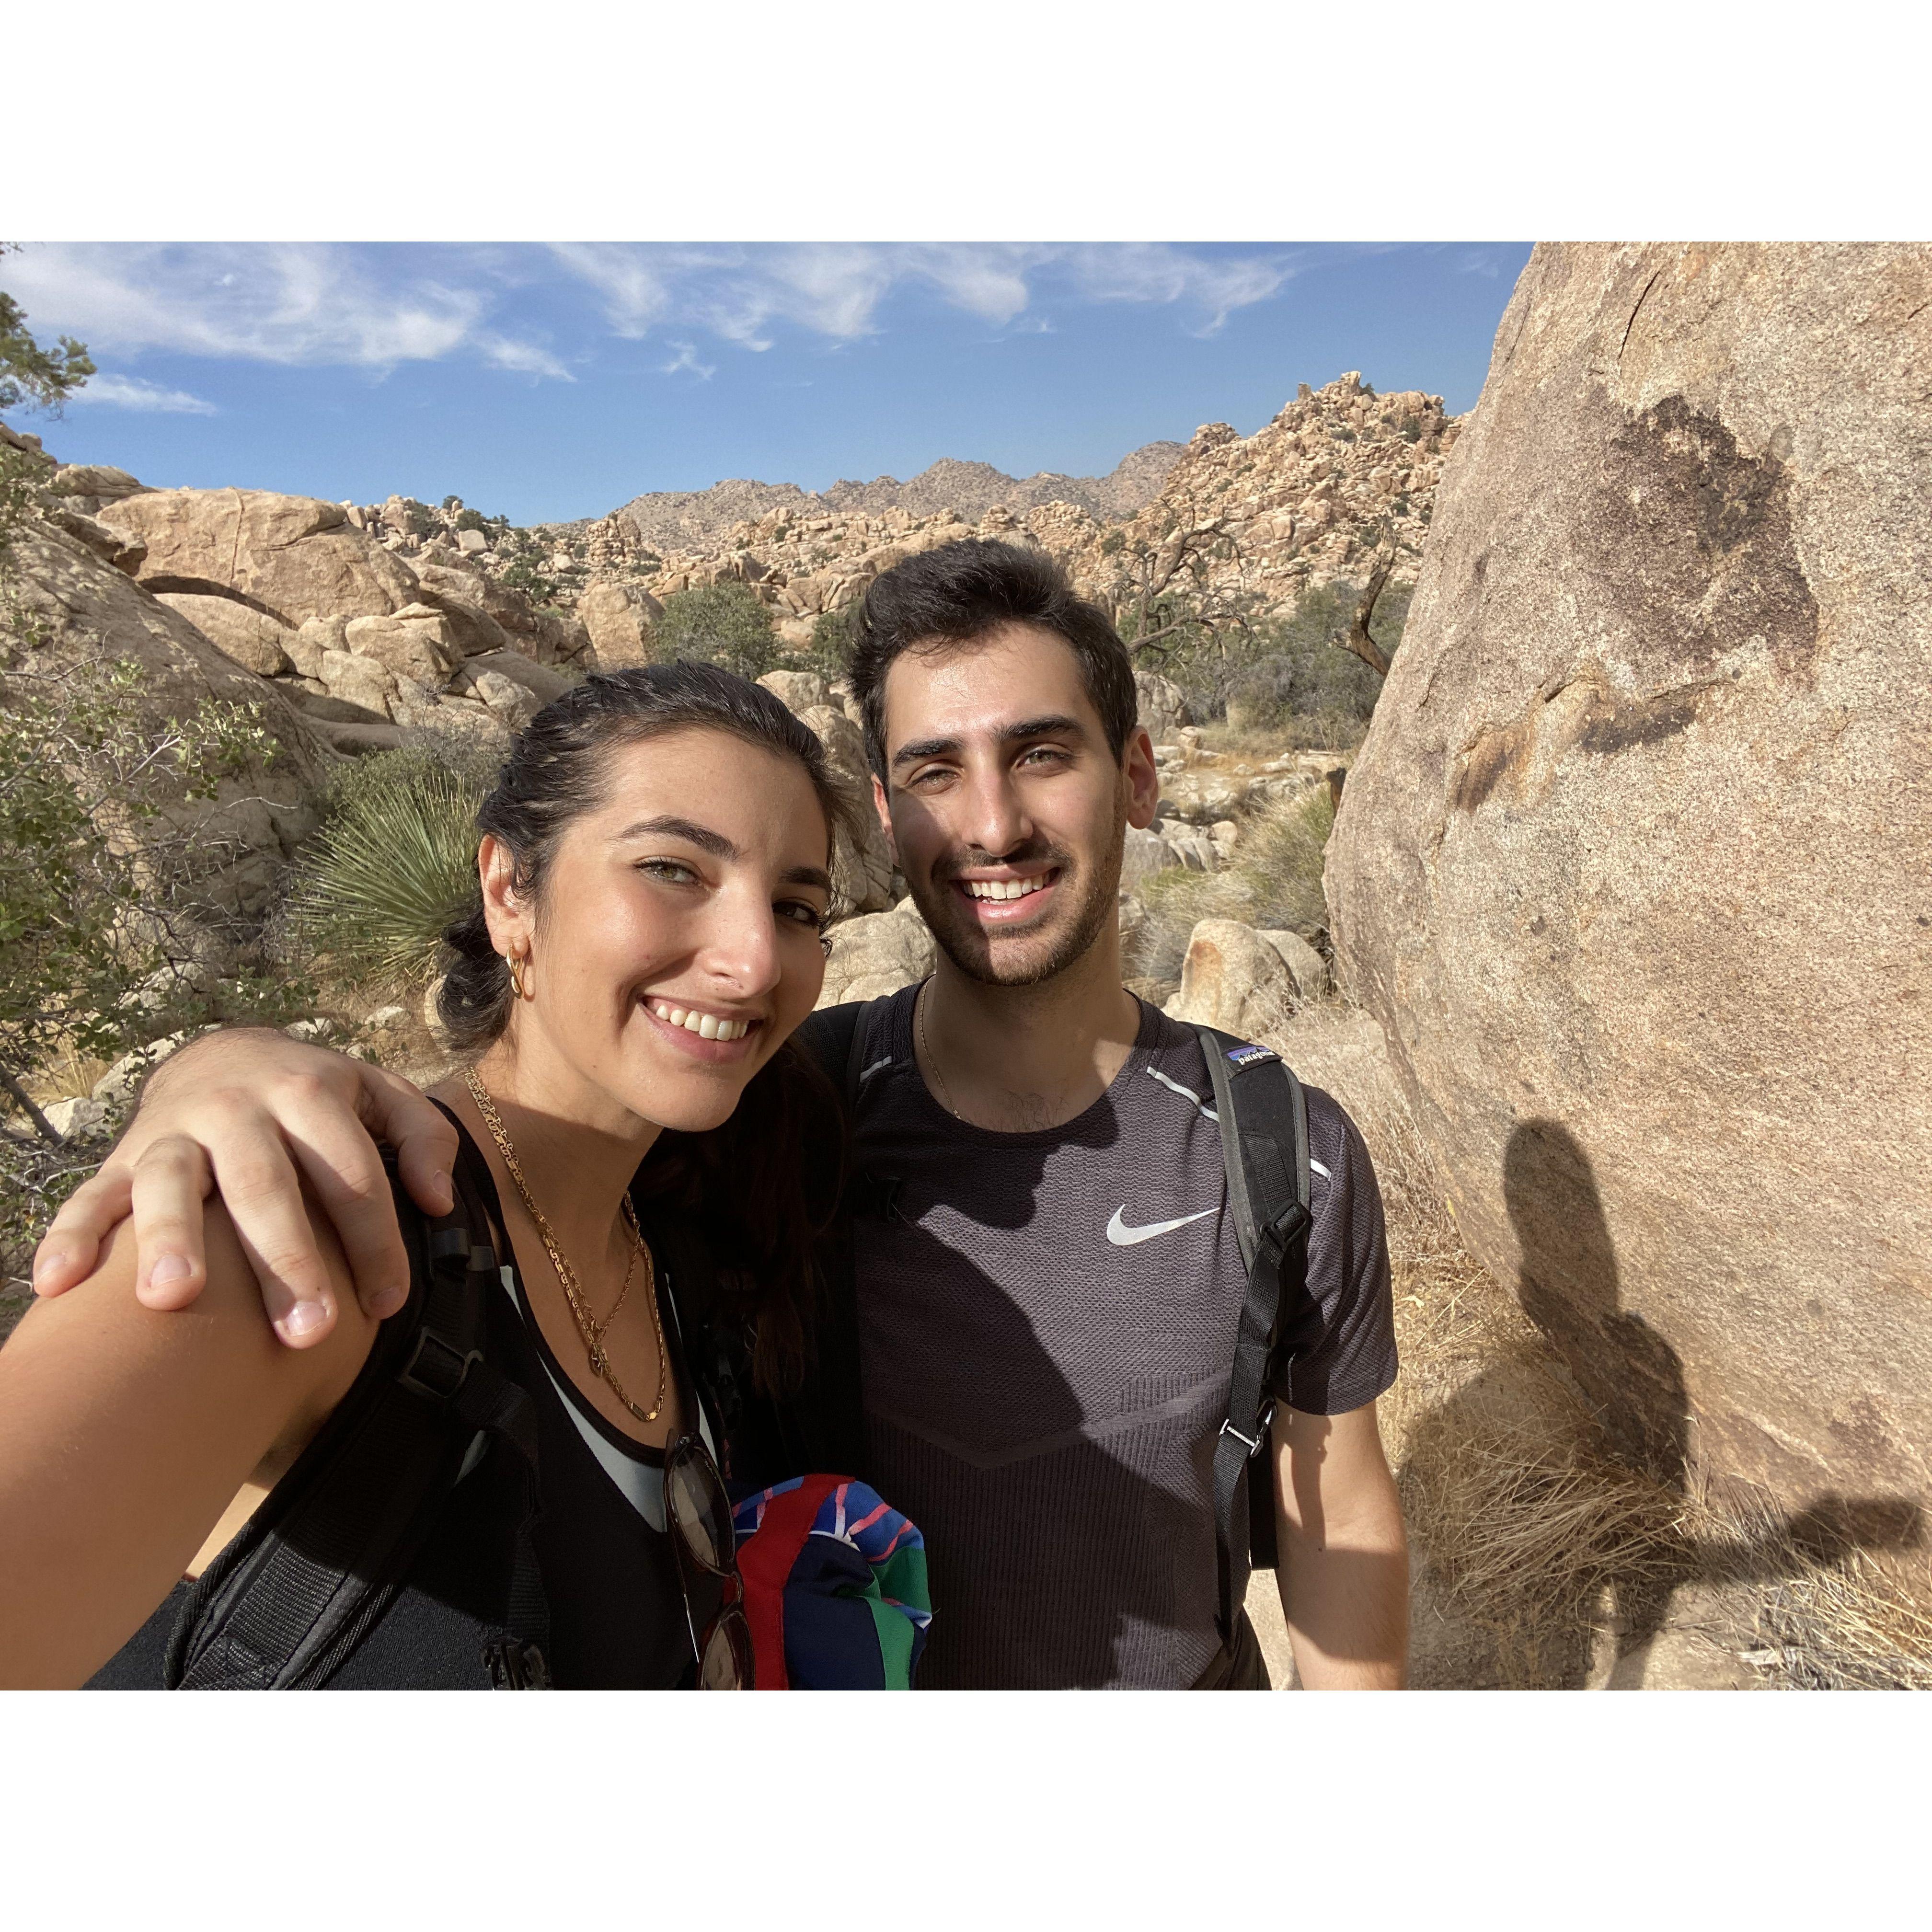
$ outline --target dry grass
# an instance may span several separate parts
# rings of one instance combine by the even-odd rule
[[[1349,752],[1358,748],[1366,735],[1367,721],[1337,711],[1296,715],[1273,723],[1244,722],[1238,710],[1234,719],[1212,722],[1199,728],[1201,745],[1206,749],[1228,755],[1258,760],[1275,758],[1287,750]]]
[[[1326,843],[1334,824],[1334,807],[1326,788],[1317,786],[1290,800],[1272,802],[1244,818],[1231,866],[1211,874],[1172,868],[1144,880],[1138,894],[1148,915],[1134,944],[1130,970],[1156,981],[1178,980],[1193,928],[1202,919],[1225,917],[1263,928],[1294,930],[1308,938],[1324,928],[1327,916],[1322,882]]]
[[[1716,1576],[1740,1568],[1758,1577],[1751,1592],[1754,1648],[1744,1653],[1748,1660],[1795,1689],[1932,1689],[1932,1561],[1920,1552],[1884,1559],[1856,1548],[1826,1545],[1800,1530],[1760,1490],[1739,1488],[1700,1498],[1695,1523],[1708,1553],[1705,1568]]]
[[[1402,1375],[1384,1403],[1384,1430],[1403,1497],[1421,1591],[1464,1634],[1456,1648],[1463,1678],[1512,1688],[1582,1688],[1605,1651],[1638,1645],[1666,1623],[1676,1592],[1694,1586],[1701,1610],[1721,1609],[1718,1642],[1784,1688],[1932,1688],[1932,1564],[1918,1552],[1901,1561],[1877,1558],[1780,1511],[1761,1491],[1708,1487],[1689,1472],[1681,1488],[1660,1483],[1614,1457],[1560,1359],[1507,1290],[1464,1250],[1425,1149],[1400,1103],[1366,1108],[1350,1102],[1376,1163],[1387,1218]]]
[[[1495,1681],[1511,1688],[1574,1688],[1586,1676],[1606,1592],[1621,1598],[1660,1592],[1682,1567],[1682,1500],[1602,1452],[1586,1408],[1553,1353],[1510,1296],[1463,1246],[1428,1156],[1407,1114],[1391,1108],[1359,1123],[1370,1144],[1384,1201],[1402,1373],[1385,1404],[1386,1427],[1420,1570],[1446,1609],[1483,1639]]]

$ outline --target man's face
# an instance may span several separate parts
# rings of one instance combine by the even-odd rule
[[[904,652],[889,669],[883,691],[887,778],[874,782],[875,803],[914,901],[953,965],[984,984],[1025,986],[1052,978],[1085,954],[1114,916],[1125,826],[1150,824],[1157,803],[1158,781],[1146,732],[1136,729],[1121,762],[1115,761],[1071,646],[1050,631],[1012,623],[964,645]]]

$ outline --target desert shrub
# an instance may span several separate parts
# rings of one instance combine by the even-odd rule
[[[748,584],[727,582],[674,592],[664,600],[664,614],[655,626],[657,654],[664,659],[687,658],[710,664],[754,680],[778,667],[780,650],[770,612]]]
[[[833,682],[849,674],[860,604],[854,600],[833,610],[821,613],[815,620],[809,645],[802,650],[787,651],[782,659],[781,668],[812,672]]]
[[[1178,980],[1193,926],[1202,919],[1230,918],[1266,930],[1293,930],[1310,939],[1324,930],[1327,915],[1322,884],[1325,845],[1334,824],[1334,810],[1326,788],[1318,788],[1297,800],[1266,806],[1244,824],[1232,866],[1218,872],[1204,873],[1174,868],[1154,874],[1138,890],[1147,916],[1136,938],[1132,965],[1138,976],[1159,982]]]
[[[307,990],[296,977],[262,976],[236,946],[250,939],[230,909],[209,902],[206,884],[231,855],[210,830],[178,823],[178,806],[212,797],[223,780],[269,761],[274,751],[251,707],[206,699],[189,717],[156,721],[129,702],[142,674],[130,661],[50,666],[40,655],[40,620],[18,591],[12,538],[35,504],[34,469],[11,449],[0,448],[0,1268],[10,1281],[40,1228],[104,1152],[112,1120],[89,1133],[64,1136],[41,1110],[57,1096],[85,1091],[110,1063],[167,1034],[216,1020],[286,1018]]]
[[[559,588],[556,580],[539,570],[527,552],[514,557],[500,573],[500,580],[508,586],[522,591],[533,603],[539,606],[554,604]]]
[[[1380,694],[1383,680],[1340,642],[1352,626],[1360,593],[1359,586],[1342,581],[1310,587],[1287,613],[1254,623],[1246,632],[1221,640],[1216,650],[1177,655],[1167,673],[1182,685],[1192,713],[1202,722],[1228,717],[1250,727],[1276,729],[1292,742],[1340,748],[1358,742]],[[1384,588],[1370,622],[1370,634],[1391,656],[1399,646],[1413,589],[1408,583],[1394,583]]]
[[[481,513],[473,508],[466,508],[458,512],[454,520],[453,527],[458,531],[474,530],[482,532],[488,531],[491,526]]]
[[[434,971],[440,934],[475,890],[478,836],[474,818],[488,779],[485,772],[422,748],[407,748],[363,758],[346,768],[322,798],[322,826],[300,857],[287,910],[290,934],[316,953],[316,966],[346,981],[387,978],[422,982]]]

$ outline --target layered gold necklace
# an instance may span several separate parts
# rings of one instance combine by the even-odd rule
[[[517,1160],[511,1139],[497,1108],[472,1068],[465,1073],[466,1084],[544,1245],[585,1344],[592,1372],[606,1382],[617,1400],[634,1418],[646,1424],[656,1423],[663,1408],[668,1384],[668,1354],[656,1292],[654,1266],[627,1191],[622,1201],[622,1210],[631,1239],[631,1254],[619,1294],[609,1316],[600,1324],[595,1318],[576,1272],[566,1258],[550,1226],[534,1199]],[[648,1411],[631,1398],[614,1373],[604,1340],[623,1304],[641,1258],[650,1309],[658,1351],[659,1368],[656,1394]]]

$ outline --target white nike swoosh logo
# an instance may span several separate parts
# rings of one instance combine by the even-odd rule
[[[1216,1210],[1211,1208],[1182,1217],[1141,1226],[1130,1226],[1124,1220],[1124,1208],[1116,1210],[1106,1230],[1106,1238],[1111,1244],[1118,1246],[1135,1245],[1175,1230],[1214,1214]]]

